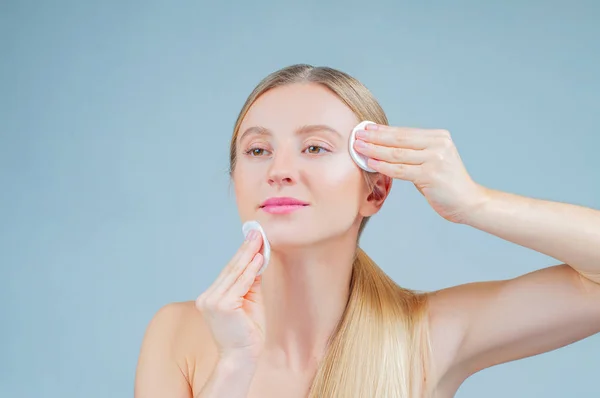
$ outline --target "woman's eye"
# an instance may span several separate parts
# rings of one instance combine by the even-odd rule
[[[262,156],[266,150],[262,148],[252,148],[245,152],[247,154],[251,156]]]
[[[320,146],[315,145],[311,145],[306,148],[306,151],[310,154],[319,154],[323,152],[323,151],[327,151],[326,149]]]

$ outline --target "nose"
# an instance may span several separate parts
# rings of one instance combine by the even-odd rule
[[[294,185],[297,181],[297,168],[295,164],[295,159],[292,153],[287,153],[290,151],[282,151],[274,154],[267,176],[269,185],[281,186]]]

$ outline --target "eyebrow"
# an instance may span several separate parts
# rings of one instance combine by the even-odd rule
[[[317,131],[325,131],[333,134],[339,137],[339,138],[343,138],[342,134],[333,128],[327,125],[320,124],[318,125],[306,125],[299,128],[295,131],[295,135],[304,135],[313,133]],[[272,132],[268,129],[264,127],[260,126],[255,126],[247,128],[240,136],[240,142],[246,136],[251,134],[266,135],[272,135]]]

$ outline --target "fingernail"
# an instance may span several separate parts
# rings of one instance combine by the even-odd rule
[[[363,130],[357,130],[356,133],[356,137],[359,138],[367,138],[367,132]]]
[[[366,148],[367,146],[366,142],[361,140],[356,140],[356,146],[360,148]]]
[[[252,240],[256,237],[257,232],[256,230],[252,230],[247,234],[246,239],[247,241],[251,241]]]

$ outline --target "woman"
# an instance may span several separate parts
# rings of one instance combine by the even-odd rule
[[[240,112],[231,141],[231,173],[241,220],[257,220],[264,228],[272,249],[271,260],[264,274],[257,275],[263,263],[261,234],[251,234],[216,280],[195,302],[169,304],[159,311],[149,325],[140,353],[135,388],[137,398],[168,397],[452,397],[465,378],[484,368],[555,349],[600,332],[600,212],[581,207],[526,198],[485,188],[471,180],[447,131],[390,127],[380,106],[364,86],[345,73],[329,68],[295,65],[271,74],[256,87]],[[412,291],[398,286],[356,245],[368,218],[377,212],[387,198],[394,178],[413,182],[437,213],[449,221],[468,225],[561,260],[562,264],[508,280],[468,284],[429,293]],[[353,148],[369,158],[368,165],[378,172],[370,174],[359,169],[348,154],[350,132],[362,119],[376,122],[358,133]],[[268,198],[292,197],[297,205],[285,207]]]

